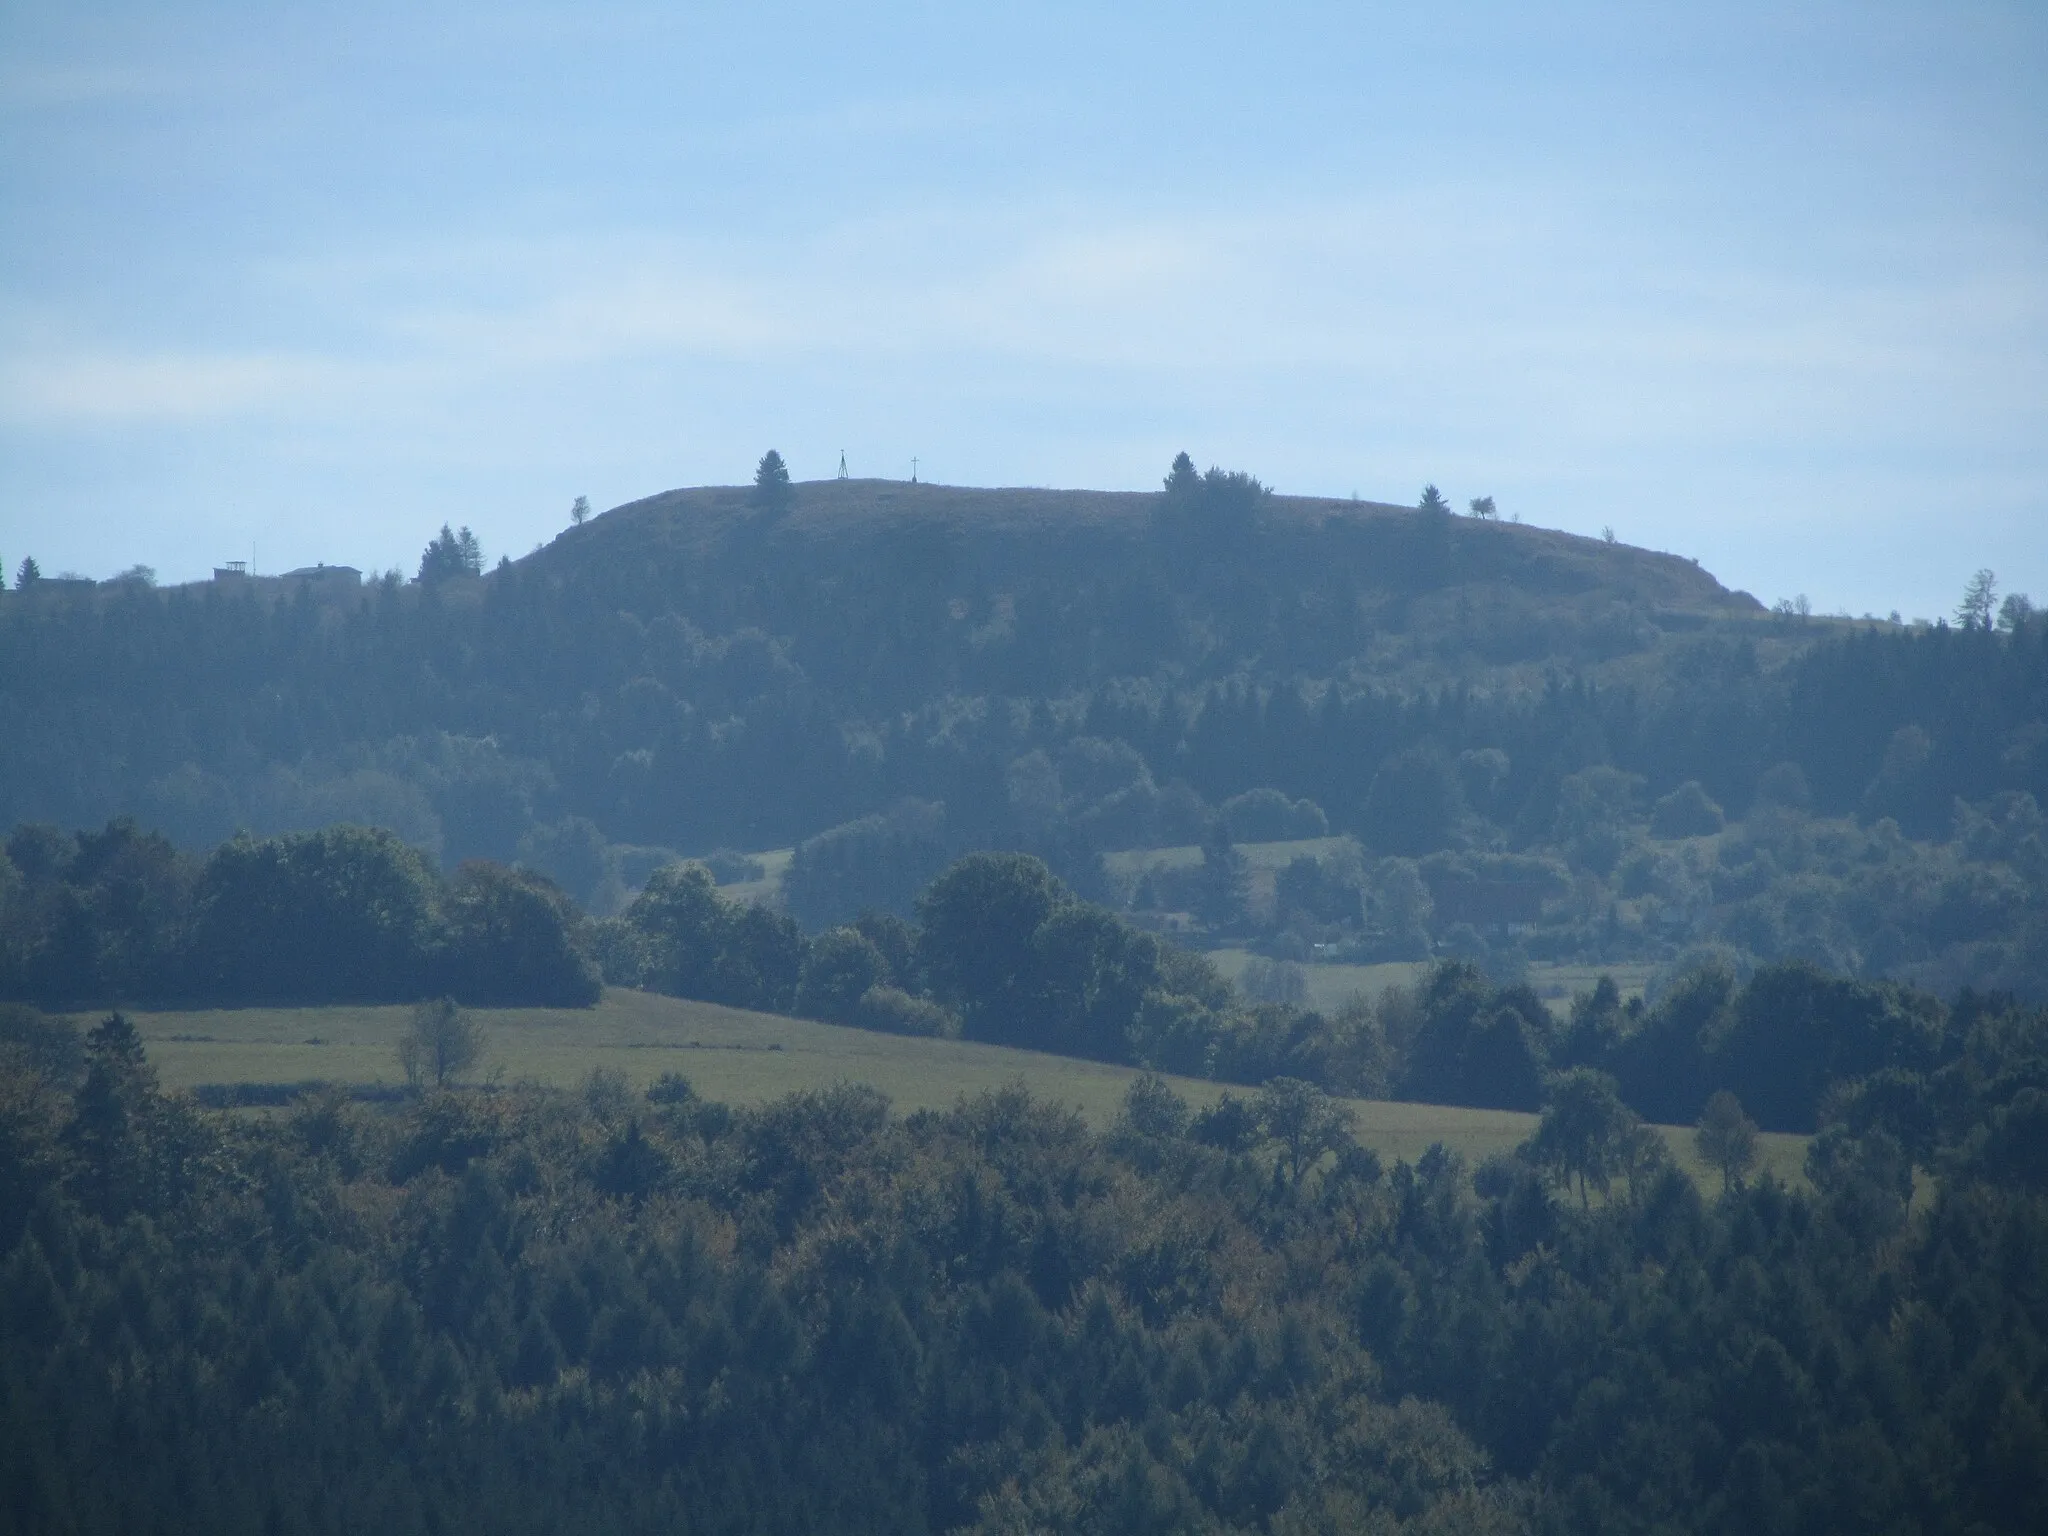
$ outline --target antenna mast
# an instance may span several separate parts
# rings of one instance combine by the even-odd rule
[[[846,459],[845,450],[841,449],[837,477],[842,480],[848,478],[848,469]]]

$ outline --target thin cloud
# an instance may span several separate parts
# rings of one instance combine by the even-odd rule
[[[283,413],[334,400],[347,392],[350,370],[325,359],[259,355],[182,354],[165,352],[146,355],[81,354],[16,357],[0,367],[0,418],[13,425],[104,424],[199,421],[259,413]]]

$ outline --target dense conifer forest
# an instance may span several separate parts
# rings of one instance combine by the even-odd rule
[[[1732,1174],[1711,1196],[1655,1156],[1603,1175],[1569,1092],[1520,1155],[1471,1168],[1446,1152],[1383,1168],[1314,1089],[1285,1079],[1196,1117],[1158,1079],[1140,1079],[1106,1135],[1017,1091],[904,1117],[854,1086],[732,1111],[670,1076],[641,1098],[598,1073],[582,1092],[439,1092],[384,1112],[326,1093],[270,1118],[209,1114],[159,1090],[131,1026],[116,1014],[91,1029],[9,1013],[0,1055],[0,1510],[19,1531],[1272,1531],[2019,1531],[2033,1528],[2048,1475],[2048,1015],[1982,1002],[1950,1021],[1961,1043],[1912,1110],[1885,1074],[1835,1085],[1847,1110],[1808,1155],[1811,1193]]]

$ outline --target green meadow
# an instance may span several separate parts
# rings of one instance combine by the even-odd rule
[[[472,1079],[573,1088],[598,1067],[619,1072],[643,1089],[666,1071],[681,1073],[707,1098],[747,1105],[844,1081],[866,1083],[886,1093],[899,1111],[947,1107],[962,1097],[1020,1082],[1036,1096],[1072,1105],[1097,1129],[1110,1124],[1135,1069],[977,1043],[894,1036],[612,987],[598,1006],[586,1010],[476,1009],[486,1034],[485,1062]],[[327,1082],[354,1087],[402,1085],[395,1049],[410,1016],[406,1007],[338,1007],[131,1012],[165,1087],[189,1090],[212,1085],[268,1085]],[[1416,1160],[1432,1142],[1451,1146],[1473,1161],[1511,1150],[1534,1130],[1536,1116],[1511,1112],[1397,1102],[1350,1101],[1358,1139],[1386,1159]],[[1768,1134],[1762,1138],[1763,1165],[1787,1181],[1800,1181],[1805,1138]],[[1694,1155],[1690,1129],[1663,1130],[1677,1160],[1705,1185],[1712,1180]],[[1216,1102],[1224,1085],[1174,1077],[1173,1086],[1198,1108]]]

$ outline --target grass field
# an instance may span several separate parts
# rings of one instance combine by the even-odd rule
[[[1193,868],[1201,863],[1202,849],[1195,845],[1131,849],[1103,854],[1104,866],[1114,875],[1135,879],[1148,870]],[[1344,840],[1336,836],[1310,839],[1259,843],[1247,842],[1235,845],[1250,871],[1278,871],[1300,855],[1320,858],[1331,854]]]
[[[611,988],[597,1008],[476,1010],[487,1034],[485,1075],[571,1089],[595,1067],[614,1069],[642,1088],[665,1071],[681,1072],[705,1097],[745,1105],[846,1080],[867,1083],[887,1093],[899,1111],[948,1107],[960,1097],[1020,1081],[1038,1096],[1071,1104],[1098,1129],[1111,1123],[1133,1069],[987,1045],[892,1036]],[[394,1052],[410,1013],[405,1007],[331,1007],[131,1013],[166,1087],[325,1081],[354,1086],[402,1083]],[[1413,1161],[1434,1141],[1454,1147],[1473,1161],[1514,1148],[1536,1126],[1534,1115],[1407,1103],[1351,1101],[1359,1140],[1386,1158]],[[1765,1136],[1764,1164],[1788,1181],[1799,1181],[1804,1137]],[[1664,1131],[1675,1155],[1706,1186],[1710,1180],[1693,1154],[1690,1131]],[[1201,1080],[1173,1079],[1174,1086],[1197,1107],[1215,1102],[1223,1087]]]

